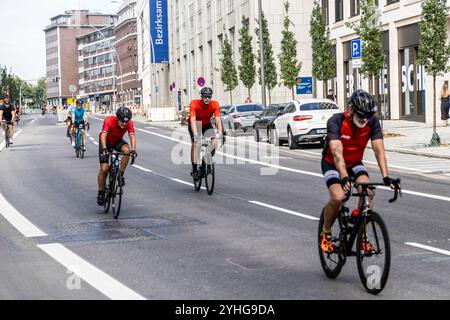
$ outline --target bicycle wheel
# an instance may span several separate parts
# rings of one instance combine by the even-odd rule
[[[318,246],[320,261],[323,269],[328,278],[334,279],[339,275],[342,268],[345,263],[345,257],[342,240],[341,218],[340,214],[332,226],[332,234],[334,250],[336,250],[332,253],[326,253],[322,251],[321,246],[321,241],[322,239],[321,234],[323,229],[324,221],[324,208],[322,211],[318,229]]]
[[[203,164],[200,166],[198,166],[198,171],[199,175],[198,179],[194,179],[194,186],[196,191],[200,191],[202,182],[203,174],[203,169],[202,171]]]
[[[114,184],[111,180],[110,175],[109,177],[109,183],[105,188],[105,195],[104,208],[104,212],[107,213],[108,213],[111,205],[111,201],[112,197],[111,195],[114,185]]]
[[[5,147],[8,148],[9,148],[10,144],[9,132],[9,128],[7,128],[5,132]]]
[[[84,155],[85,151],[84,152],[85,145],[84,140],[85,139],[81,138],[80,154],[80,156],[81,159],[85,158],[84,157]]]
[[[365,218],[364,224],[362,224],[358,234],[356,246],[356,252],[358,272],[363,285],[368,292],[376,295],[384,289],[389,275],[391,254],[390,245],[390,240],[387,228],[383,220],[380,215],[374,212],[370,212]]]
[[[215,171],[214,162],[213,164],[207,165],[205,167],[205,182],[208,195],[212,195],[213,191],[214,191],[215,175]]]
[[[116,178],[115,187],[113,188],[112,205],[113,215],[114,219],[118,219],[118,217],[120,213],[122,198],[123,193],[122,180],[122,176],[121,172],[118,172],[117,176],[116,174]]]

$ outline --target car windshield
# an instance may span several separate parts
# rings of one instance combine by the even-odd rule
[[[251,104],[253,105],[245,105],[237,106],[236,108],[237,112],[244,112],[259,111],[263,111],[263,106],[254,104],[256,105]]]
[[[300,111],[323,110],[338,109],[339,109],[337,105],[333,103],[321,102],[317,102],[315,103],[308,103],[300,106]]]

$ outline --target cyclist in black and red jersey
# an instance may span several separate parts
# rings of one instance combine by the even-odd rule
[[[114,149],[125,154],[129,154],[134,157],[137,157],[136,148],[136,141],[134,124],[132,120],[132,113],[130,109],[126,107],[122,107],[117,110],[116,115],[108,117],[104,120],[102,130],[99,137],[99,154],[100,170],[98,176],[98,194],[97,201],[98,205],[102,206],[105,198],[105,193],[104,189],[109,168],[108,158],[107,153]],[[122,186],[126,185],[125,184],[124,174],[129,161],[129,156],[123,156],[120,169],[122,176]],[[122,138],[128,132],[131,146]]]
[[[393,189],[397,186],[395,180],[389,178],[384,146],[383,133],[378,119],[375,115],[377,109],[376,102],[370,94],[362,90],[356,90],[351,96],[349,100],[350,111],[333,115],[329,120],[327,126],[327,137],[322,157],[322,170],[331,197],[325,208],[325,219],[322,234],[321,249],[325,252],[330,252],[334,250],[332,242],[331,229],[344,199],[351,188],[350,181],[350,176],[358,183],[366,183],[370,182],[368,173],[362,162],[363,156],[368,142],[370,139],[385,184]],[[371,209],[373,204],[373,192],[369,197]]]

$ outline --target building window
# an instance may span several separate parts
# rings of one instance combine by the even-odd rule
[[[335,0],[335,22],[342,21],[343,19],[343,0]]]
[[[326,25],[330,24],[329,23],[329,10],[328,1],[330,0],[322,0],[321,2],[322,8],[322,12]]]
[[[358,0],[350,0],[350,15],[351,17],[356,16],[360,14],[360,1]]]

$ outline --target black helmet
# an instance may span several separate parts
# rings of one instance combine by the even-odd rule
[[[208,87],[205,87],[201,89],[201,93],[200,93],[202,98],[206,97],[207,98],[212,98],[213,92],[213,90],[212,89]]]
[[[132,118],[132,113],[130,109],[126,107],[121,107],[117,110],[116,115],[118,119],[118,120],[124,123],[128,123]]]
[[[376,102],[372,96],[367,92],[361,89],[354,91],[349,100],[349,104],[352,108],[354,112],[361,116],[366,118],[374,115],[377,111],[377,107]]]
[[[79,99],[78,98],[76,104],[78,105],[82,105],[83,104],[83,100]]]

